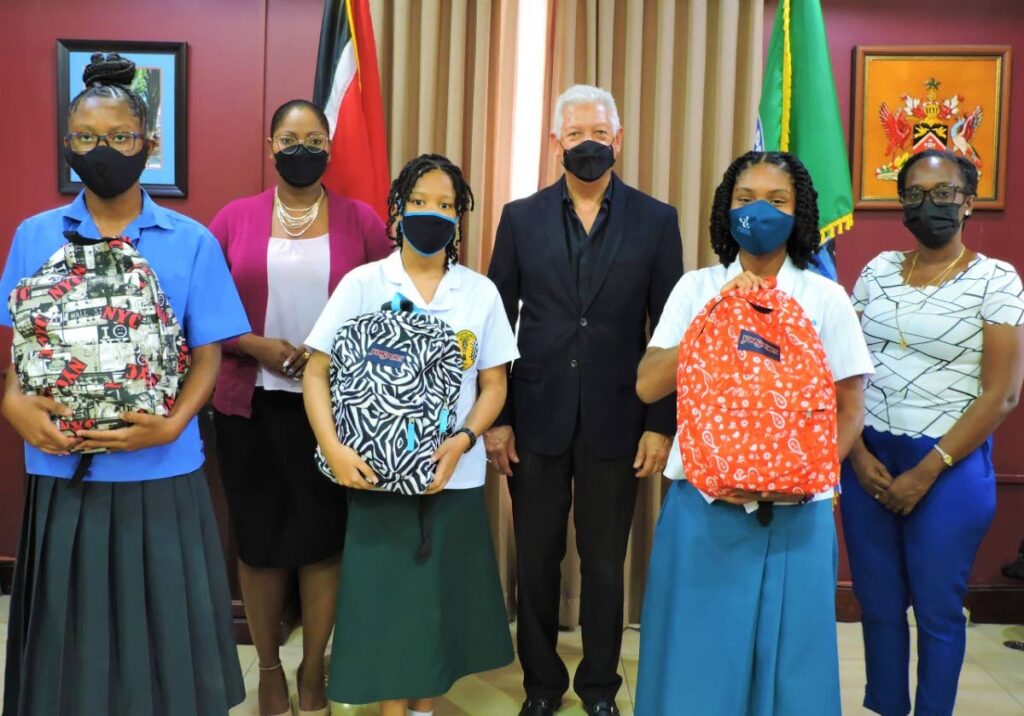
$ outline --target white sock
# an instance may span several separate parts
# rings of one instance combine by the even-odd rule
[[[433,710],[429,711],[416,711],[411,709],[407,709],[407,716],[433,716]]]

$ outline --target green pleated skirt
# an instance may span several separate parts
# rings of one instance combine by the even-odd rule
[[[137,482],[86,482],[74,487],[66,480],[29,475],[8,630],[3,716],[223,716],[246,697],[232,629],[229,591],[221,545],[204,474],[200,471],[174,478]]]
[[[515,658],[481,489],[447,490],[430,497],[429,515],[431,554],[419,562],[415,556],[421,544],[420,498],[365,491],[350,491],[348,526],[342,564],[328,694],[333,702],[360,704],[393,699],[427,698],[442,695],[462,676],[506,666]]]

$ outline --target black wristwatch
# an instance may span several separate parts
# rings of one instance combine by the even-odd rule
[[[456,435],[460,434],[464,434],[469,437],[470,443],[468,447],[465,452],[468,452],[473,449],[479,437],[468,427],[463,427],[462,429],[456,432]]]

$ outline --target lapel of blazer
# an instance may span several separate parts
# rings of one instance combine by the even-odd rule
[[[595,257],[589,289],[582,298],[582,312],[585,314],[597,296],[609,272],[611,265],[617,254],[621,245],[626,225],[630,202],[629,189],[613,172],[612,177],[612,193],[609,219],[600,249]]]
[[[541,229],[536,236],[544,243],[543,252],[538,254],[545,257],[545,263],[557,277],[562,284],[572,305],[579,309],[580,299],[576,279],[569,259],[567,241],[565,234],[564,211],[562,200],[564,178],[540,193],[541,204],[540,209],[541,213],[539,225]]]

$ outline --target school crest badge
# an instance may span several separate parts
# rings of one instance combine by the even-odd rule
[[[461,330],[456,335],[459,347],[462,357],[462,371],[467,371],[475,365],[478,357],[478,338],[472,331],[466,330]]]

